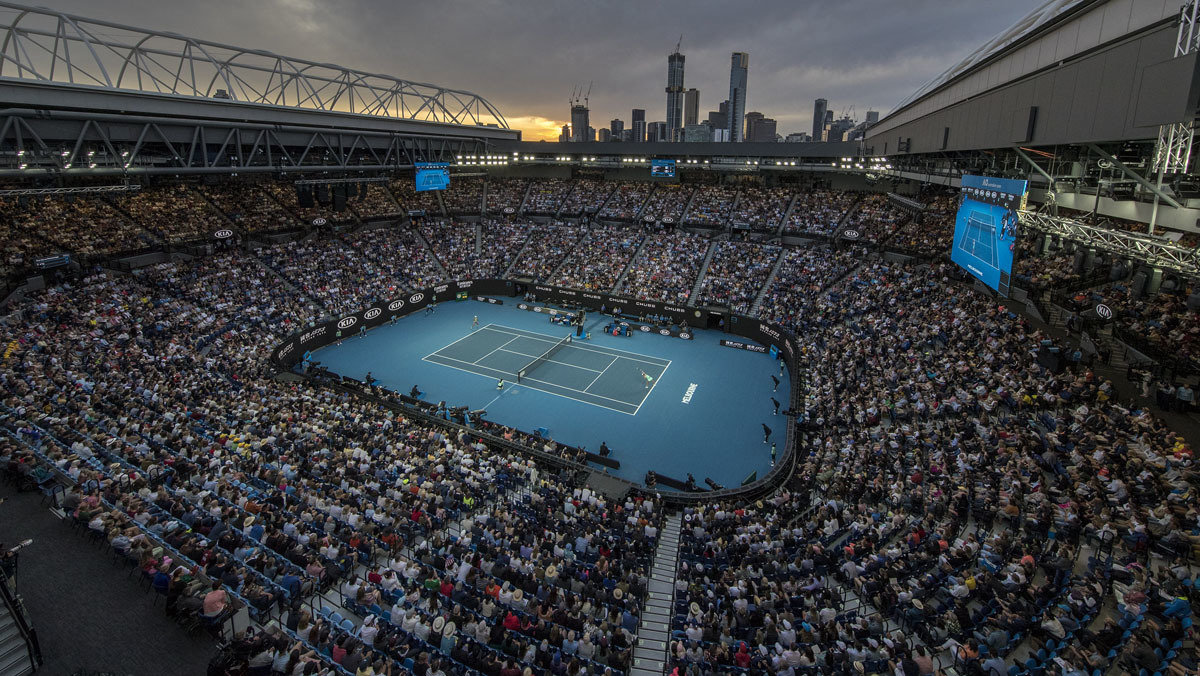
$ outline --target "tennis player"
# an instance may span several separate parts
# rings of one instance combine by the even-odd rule
[[[653,378],[644,371],[639,370],[641,376],[644,380],[645,389],[650,389],[653,381]]]
[[[475,328],[479,326],[479,321],[478,316],[473,316],[473,319],[472,328]]]

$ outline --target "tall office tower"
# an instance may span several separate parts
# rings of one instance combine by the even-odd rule
[[[646,142],[646,136],[645,109],[632,109],[631,120],[632,142]]]
[[[576,103],[571,108],[571,140],[574,142],[583,142],[588,140],[587,136],[589,127],[589,109],[584,105]]]
[[[571,140],[570,125],[562,125],[561,132],[559,138],[559,142],[570,142]]]
[[[598,130],[598,142],[607,142],[611,141],[612,137],[611,130],[607,128],[602,128]]]
[[[682,129],[683,123],[684,73],[685,56],[679,52],[677,46],[676,51],[668,56],[668,67],[666,92],[667,96],[666,122],[668,129],[668,140],[674,140],[678,130]]]
[[[823,133],[826,114],[828,110],[828,101],[822,97],[815,100],[812,124],[812,141],[817,142],[824,140]]]
[[[699,122],[698,116],[699,110],[699,90],[695,88],[690,88],[685,91],[684,96],[684,126],[695,125]]]
[[[756,124],[765,118],[765,115],[760,112],[753,111],[751,112],[747,112],[744,117],[744,140],[750,141],[754,141],[754,129]]]
[[[621,140],[624,129],[624,122],[620,119],[613,119],[610,123],[610,132],[613,140]]]
[[[731,65],[728,126],[730,142],[740,142],[744,140],[744,119],[746,100],[746,93],[748,70],[748,53],[734,52],[731,59]]]

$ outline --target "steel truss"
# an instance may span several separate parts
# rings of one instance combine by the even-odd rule
[[[9,2],[0,2],[0,77],[150,93],[219,99],[248,103],[463,125],[495,125],[507,129],[507,121],[491,103],[474,93],[372,73],[162,32],[132,27]]]
[[[8,189],[0,190],[0,196],[7,197],[54,195],[88,194],[103,193],[131,192],[140,190],[142,186],[137,183],[127,183],[127,184],[96,186],[56,187],[44,188]]]
[[[1021,211],[1019,215],[1022,227],[1073,241],[1123,257],[1143,262],[1151,266],[1177,272],[1191,278],[1200,279],[1200,250],[1182,247],[1170,241],[1146,235],[1089,225],[1067,218],[1030,211]]]
[[[0,114],[0,177],[33,177],[48,174],[72,176],[290,171],[391,170],[409,168],[417,161],[451,162],[458,155],[488,153],[487,139],[375,131],[337,129],[93,113],[50,113],[10,109]]]

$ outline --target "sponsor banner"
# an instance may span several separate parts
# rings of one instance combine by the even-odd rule
[[[228,229],[221,229],[213,232],[213,237],[217,239],[226,239],[231,238],[234,234],[232,230]]]
[[[475,296],[475,300],[481,302],[485,302],[491,304],[502,305],[503,301],[499,299],[489,297],[481,296]]]
[[[328,222],[326,218],[322,217],[317,217],[312,220],[312,225],[318,227],[326,225]]]
[[[846,240],[856,240],[860,239],[861,235],[860,231],[853,229],[845,229],[842,234],[842,238]]]
[[[674,327],[664,327],[633,323],[622,321],[620,325],[628,327],[632,330],[650,334],[656,334],[668,337],[673,337],[688,340],[694,339],[691,331],[681,331]]]
[[[515,208],[510,206],[511,207],[506,207],[503,209],[503,213],[506,214],[513,214],[517,213]]]
[[[742,341],[724,339],[720,339],[720,344],[723,346],[761,353],[768,353],[768,348],[764,346]]]
[[[519,309],[552,316],[563,316],[571,318],[575,318],[577,313],[570,311],[539,305],[522,302],[515,306]]]

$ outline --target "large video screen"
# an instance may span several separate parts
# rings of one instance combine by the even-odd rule
[[[1027,196],[1027,181],[967,175],[962,176],[961,202],[957,213],[951,259],[985,284],[1005,297],[1008,296],[1018,225],[1018,210],[1025,208]]]
[[[651,177],[674,177],[676,174],[676,161],[672,159],[652,159],[650,166]]]
[[[450,186],[449,163],[416,162],[415,190],[418,192],[436,190],[445,190]]]

